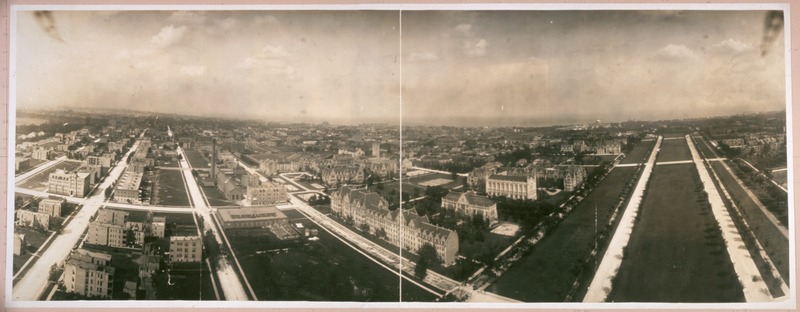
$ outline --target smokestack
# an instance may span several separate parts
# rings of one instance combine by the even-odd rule
[[[212,181],[216,181],[216,161],[217,157],[216,140],[215,138],[212,138],[212,150],[211,171],[211,175]]]

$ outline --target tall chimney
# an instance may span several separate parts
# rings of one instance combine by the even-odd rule
[[[215,138],[212,138],[212,150],[211,171],[211,175],[212,181],[216,181],[216,161],[217,157],[216,140]]]

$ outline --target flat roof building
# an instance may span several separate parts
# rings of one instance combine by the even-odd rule
[[[218,219],[224,228],[247,228],[266,227],[278,223],[287,222],[288,219],[286,215],[274,206],[261,206],[259,207],[253,206],[251,207],[229,208],[218,208],[216,212]]]

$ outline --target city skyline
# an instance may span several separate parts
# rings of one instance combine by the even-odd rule
[[[340,124],[396,123],[402,114],[403,124],[491,125],[540,126],[606,121],[678,119],[785,109],[784,46],[782,31],[762,56],[761,48],[767,11],[401,11],[371,11],[60,11],[52,13],[56,36],[37,26],[33,11],[18,13],[17,60],[17,105],[19,109],[65,106],[89,108],[114,106],[166,113],[257,119],[268,121],[329,122]]]

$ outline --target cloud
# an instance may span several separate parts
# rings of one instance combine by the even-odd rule
[[[180,70],[181,74],[192,77],[202,76],[205,74],[206,68],[205,66],[182,66]]]
[[[489,44],[485,39],[480,39],[476,41],[472,40],[464,41],[463,46],[463,50],[466,55],[471,56],[481,56],[485,55]]]
[[[174,27],[172,24],[161,29],[159,33],[151,39],[151,43],[161,48],[165,48],[170,46],[180,41],[184,36],[188,28],[185,26]]]
[[[409,56],[409,61],[414,62],[429,61],[433,61],[438,60],[438,56],[435,53],[431,52],[412,52]]]
[[[222,19],[216,19],[214,20],[214,24],[224,30],[231,30],[235,28],[239,25],[239,23],[236,19],[229,17],[230,18]]]
[[[712,46],[713,49],[720,52],[738,54],[755,50],[754,46],[739,41],[731,38],[730,38],[723,41]]]
[[[667,44],[668,45],[659,50],[656,55],[664,59],[669,60],[678,60],[693,59],[698,57],[697,53],[696,53],[689,48],[684,45]]]
[[[253,22],[256,26],[269,25],[276,25],[280,24],[280,23],[277,18],[271,15],[260,15],[262,16],[257,16],[253,21]]]
[[[246,69],[258,67],[285,67],[283,59],[289,56],[289,53],[281,46],[267,45],[256,54],[248,57],[238,64],[236,67]],[[291,69],[292,73],[295,69]]]
[[[173,22],[184,23],[197,23],[197,24],[205,22],[206,17],[204,12],[186,11],[178,11],[173,13],[172,13],[168,20]]]
[[[466,35],[470,35],[472,32],[472,25],[467,23],[463,23],[454,27],[454,29],[455,31]]]

